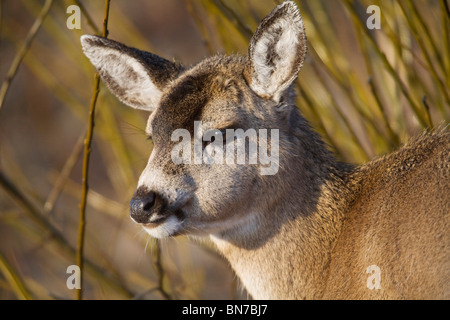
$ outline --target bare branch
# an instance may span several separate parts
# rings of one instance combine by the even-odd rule
[[[89,161],[90,157],[92,140],[94,131],[94,123],[96,103],[100,89],[100,78],[97,72],[95,76],[94,88],[89,111],[89,116],[88,129],[84,146],[84,153],[82,175],[82,191],[80,203],[79,222],[78,234],[77,265],[79,266],[80,270],[81,281],[83,281],[83,253],[85,236],[86,212],[88,188],[88,183]],[[107,38],[108,32],[107,27],[109,15],[110,0],[105,0],[105,14],[103,24],[102,36]],[[82,299],[83,288],[77,290],[77,299],[80,300]]]
[[[8,71],[6,78],[3,83],[0,89],[0,110],[1,110],[11,83],[17,73],[18,69],[30,46],[33,40],[40,28],[51,7],[53,0],[46,0],[46,1],[39,14],[29,31],[27,35],[23,45],[17,53]]]

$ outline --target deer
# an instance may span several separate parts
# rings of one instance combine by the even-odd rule
[[[187,235],[195,239],[209,239],[228,262],[249,295],[254,299],[450,299],[449,222],[450,200],[450,134],[445,126],[423,132],[395,151],[358,166],[339,161],[323,140],[302,115],[295,103],[294,84],[307,54],[307,43],[303,21],[295,2],[286,1],[273,9],[260,23],[250,41],[247,55],[213,55],[190,67],[94,34],[81,36],[82,49],[112,93],[127,106],[151,112],[145,130],[153,142],[153,149],[130,202],[130,215],[133,221],[142,226],[150,236],[159,239]],[[240,136],[225,140],[215,139],[215,135],[239,129],[277,129],[277,168],[270,174],[261,174],[263,163],[201,162],[186,161],[178,163],[173,162],[173,151],[180,142],[180,137],[172,134],[179,129],[186,133],[188,146],[180,151],[205,150],[219,140],[225,145],[238,141],[247,148],[254,137]],[[213,134],[201,137],[200,147],[194,145],[198,132],[213,130]],[[268,142],[269,138],[256,137],[256,143]],[[266,143],[269,152],[275,150],[273,145]]]

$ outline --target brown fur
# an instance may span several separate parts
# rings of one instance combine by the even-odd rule
[[[100,37],[86,36],[82,39],[83,48],[113,92],[132,106],[154,111],[149,118],[147,132],[153,136],[154,147],[147,166],[139,180],[138,189],[131,203],[131,216],[156,238],[185,234],[209,237],[230,263],[251,295],[258,299],[449,299],[450,241],[448,234],[450,199],[450,134],[446,128],[422,135],[395,152],[358,167],[338,162],[301,115],[294,103],[293,91],[290,87],[303,62],[306,52],[306,38],[300,16],[292,1],[279,6],[262,22],[250,44],[248,56],[215,56],[187,69],[161,58]],[[194,134],[194,121],[200,121],[215,129],[279,129],[279,171],[273,175],[260,175],[258,169],[262,165],[174,164],[170,155],[177,141],[170,141],[173,131],[181,127]],[[374,265],[381,271],[380,289],[369,289],[367,268]],[[135,103],[134,91],[127,90],[135,83],[138,88],[146,88],[141,81],[155,84],[149,92],[138,95],[140,103]],[[148,80],[140,70],[142,66],[148,74]],[[148,100],[156,105],[144,105]],[[167,67],[167,74],[161,71]]]

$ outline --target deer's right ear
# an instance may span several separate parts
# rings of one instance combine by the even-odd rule
[[[307,49],[305,32],[303,22],[295,3],[291,1],[286,1],[278,6],[261,22],[251,40],[249,48],[249,59],[244,71],[244,77],[249,85],[259,96],[279,102],[280,98],[285,90],[289,87],[296,78],[305,58]]]
[[[162,58],[154,54],[136,49],[128,47],[118,42],[97,36],[89,35],[82,35],[81,42],[84,53],[99,72],[100,76],[109,89],[114,94],[124,103],[134,108],[152,111],[158,106],[163,91],[168,82],[176,78],[183,69],[182,66]]]

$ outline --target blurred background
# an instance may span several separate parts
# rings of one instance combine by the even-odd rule
[[[83,34],[101,34],[105,5],[104,0],[78,1],[0,0],[0,299],[76,299],[75,291],[67,287],[67,267],[76,264],[82,173],[83,144],[87,129],[91,99],[93,94],[95,70],[82,53],[79,38]],[[308,40],[308,56],[296,85],[298,107],[321,135],[339,159],[358,164],[393,150],[419,132],[448,124],[450,117],[449,80],[450,74],[449,5],[446,0],[351,0],[306,0],[297,2],[305,24]],[[180,237],[157,242],[132,222],[128,215],[128,204],[153,146],[143,133],[148,114],[125,107],[101,84],[97,104],[90,162],[84,245],[83,298],[88,299],[245,299],[249,298],[224,259],[219,256],[209,242]],[[108,38],[190,65],[214,53],[246,53],[249,40],[261,19],[282,1],[266,0],[112,0],[109,13]],[[68,29],[66,21],[73,13],[66,13],[69,5],[78,5],[81,11],[80,29]],[[371,4],[379,7],[378,11],[366,11]],[[378,21],[380,29],[367,28]]]

